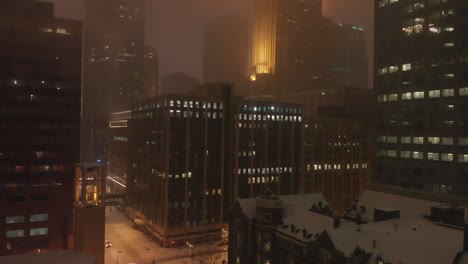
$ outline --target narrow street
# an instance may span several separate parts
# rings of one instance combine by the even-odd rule
[[[185,247],[179,248],[164,248],[154,241],[150,239],[143,233],[132,227],[133,223],[121,212],[114,207],[108,207],[106,210],[106,235],[105,239],[112,243],[112,247],[105,249],[105,263],[108,264],[150,264],[154,263],[177,264],[193,264],[212,263],[209,261],[214,259],[214,263],[221,264],[223,260],[227,260],[227,255],[226,246],[221,247],[217,246],[212,246],[216,243],[210,243],[197,245],[195,249],[195,256],[193,259],[189,257],[190,253],[189,249]]]

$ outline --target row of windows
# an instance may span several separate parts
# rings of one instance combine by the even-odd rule
[[[197,108],[198,109],[202,108],[203,109],[223,109],[223,103],[210,102],[196,101],[190,101],[172,100],[168,101],[167,99],[160,99],[150,104],[141,105],[137,106],[134,110],[137,111],[141,111],[153,109],[157,109],[169,106],[172,107]]]
[[[248,180],[248,184],[253,184],[268,183],[279,182],[279,176],[270,176],[272,177],[266,176],[267,177],[263,176],[265,177],[249,177]]]
[[[284,107],[276,106],[262,106],[248,105],[244,105],[242,109],[243,111],[258,112],[271,112],[281,114],[279,113],[294,114],[298,114],[302,112],[301,108]]]
[[[411,12],[419,10],[424,8],[425,6],[423,1],[419,1],[419,2],[412,4],[404,8],[406,9],[403,9],[407,12]],[[379,7],[384,7],[391,4],[399,2],[399,0],[379,0]],[[428,2],[429,6],[438,5],[438,4],[442,4],[448,1],[449,0],[429,0]]]
[[[440,161],[451,162],[455,161],[453,153],[441,153],[427,152],[427,160],[434,161]],[[400,152],[399,158],[408,159],[423,160],[425,155],[424,156],[424,152],[404,150]],[[377,157],[383,157],[398,158],[398,150],[377,150]],[[458,154],[458,162],[464,163],[468,163],[468,154]]]
[[[453,137],[427,137],[427,143],[430,144],[439,145],[437,144],[446,145],[454,145],[455,141]],[[424,144],[425,142],[424,137],[420,136],[419,137],[401,136],[399,142],[403,144]],[[393,144],[398,143],[398,137],[396,136],[378,136],[377,139],[377,143],[389,143]],[[468,138],[458,138],[458,145],[463,146],[468,146]]]
[[[128,138],[126,137],[119,137],[115,136],[113,139],[114,141],[123,142],[128,142]]]
[[[307,171],[310,171],[311,169],[316,170],[325,170],[340,170],[341,168],[341,164],[324,164],[323,166],[320,164],[314,164],[313,166],[309,165],[305,166],[307,167]],[[364,163],[360,164],[356,163],[354,164],[346,164],[346,168],[343,164],[343,169],[364,169],[368,168],[368,167],[367,163]]]
[[[46,88],[54,88],[57,90],[62,90],[64,86],[64,84],[63,83],[51,82],[52,83],[44,81],[46,80],[39,81],[25,80],[14,79],[8,82],[9,85],[12,85],[17,87],[22,86],[44,87]],[[34,98],[34,95],[33,95],[30,96],[32,102]],[[50,86],[51,83],[54,86],[52,87]]]
[[[25,235],[25,230],[23,229],[19,229],[15,230],[7,230],[6,233],[6,237],[9,238],[13,238],[24,237]],[[48,228],[31,228],[29,231],[29,235],[32,236],[48,235]]]
[[[299,116],[278,115],[266,115],[246,114],[238,114],[240,115],[235,115],[236,120],[239,119],[239,120],[252,121],[263,121],[271,121],[282,121],[301,122],[303,117]]]
[[[455,89],[439,89],[427,91],[428,98],[451,97],[455,96]],[[402,101],[407,100],[413,100],[424,99],[426,93],[423,91],[417,91],[411,92],[402,93],[400,97]],[[399,94],[388,94],[384,95],[377,95],[377,102],[389,102],[398,101],[399,97]],[[468,87],[458,88],[459,94],[458,92],[459,96],[468,96]]]
[[[124,128],[128,127],[128,121],[126,120],[122,120],[120,121],[110,121],[109,123],[109,127],[112,128]]]
[[[245,174],[249,175],[254,174],[260,174],[279,173],[292,173],[293,170],[292,167],[277,167],[275,168],[248,168],[238,169],[237,173],[240,175]]]
[[[5,220],[6,224],[24,223],[25,221],[25,216],[23,215],[19,215],[15,216],[6,216]],[[48,214],[33,214],[29,216],[29,222],[39,222],[48,221]]]
[[[219,118],[222,119],[223,117],[223,113],[213,112],[201,112],[195,111],[197,112],[188,111],[174,110],[170,110],[170,116],[173,117],[181,117],[188,118],[186,117],[205,118],[210,118],[215,119]],[[150,113],[150,116],[152,116],[152,113]]]

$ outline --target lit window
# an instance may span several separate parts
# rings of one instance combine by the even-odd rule
[[[410,144],[411,142],[411,137],[401,137],[401,143],[404,144]]]
[[[453,32],[455,30],[454,27],[450,26],[446,26],[448,27],[444,27],[444,31],[447,32]]]
[[[379,102],[386,102],[387,100],[387,95],[378,95],[377,100]]]
[[[453,145],[454,143],[454,139],[451,137],[442,137],[441,140],[441,144],[444,145]]]
[[[428,137],[428,143],[431,144],[440,144],[440,137]]]
[[[406,63],[408,64],[403,64],[402,67],[402,71],[410,71],[412,67],[411,64],[412,63]]]
[[[398,99],[398,94],[389,94],[388,97],[388,101],[397,101]]]
[[[441,94],[441,91],[439,90],[432,90],[430,91],[429,92],[429,98],[440,98]]]
[[[422,91],[416,91],[418,92],[413,92],[413,95],[414,99],[424,99],[424,92]]]
[[[444,47],[453,47],[456,45],[452,42],[446,42],[448,43],[444,43],[443,46]]]
[[[402,100],[411,100],[412,98],[412,93],[410,92],[406,92],[408,93],[403,93],[401,96]]]
[[[387,157],[397,157],[397,151],[395,150],[387,150]]]
[[[388,68],[388,72],[390,73],[394,73],[398,72],[398,68],[399,69],[397,65],[393,66],[389,66]]]
[[[388,136],[387,139],[387,143],[397,143],[397,137],[395,136]]]
[[[20,229],[16,230],[7,230],[6,233],[6,237],[9,238],[24,237],[24,231],[23,229]]]
[[[462,96],[468,96],[468,87],[462,87],[464,88],[459,88],[459,95]]]
[[[435,153],[429,152],[428,155],[428,160],[438,161],[440,159],[440,155],[439,153]]]
[[[384,68],[379,68],[378,71],[378,75],[382,75],[387,74],[388,70],[388,68],[386,67],[382,67]],[[324,94],[323,92],[322,94]]]
[[[468,163],[468,154],[459,154],[458,157],[458,161],[462,163]]]
[[[47,235],[48,233],[48,228],[31,228],[30,231],[30,236],[34,236]]]
[[[450,97],[454,96],[454,89],[443,89],[442,92],[442,97]]]
[[[424,144],[424,137],[413,137],[413,144]]]
[[[62,28],[57,28],[56,31],[58,34],[65,34],[69,35],[70,34],[69,31],[68,33],[66,29]]]
[[[423,152],[418,152],[416,151],[412,153],[412,158],[415,159],[423,159]]]
[[[453,161],[453,154],[451,153],[442,153],[441,155],[441,159],[442,161],[446,161],[450,162]]]
[[[6,224],[23,223],[24,221],[24,216],[7,216],[6,219]]]
[[[403,158],[407,159],[411,157],[411,152],[409,151],[401,151],[400,156],[402,158]]]

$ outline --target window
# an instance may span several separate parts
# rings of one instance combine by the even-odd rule
[[[388,68],[388,72],[390,73],[394,73],[398,72],[399,68],[398,65],[393,65],[395,66],[389,66]]]
[[[34,214],[30,216],[30,222],[38,222],[47,221],[48,219],[48,214]]]
[[[387,100],[387,95],[378,95],[377,100],[379,102],[386,102]]]
[[[409,151],[401,151],[400,156],[402,158],[403,158],[407,159],[411,157],[411,152]]]
[[[454,96],[454,89],[443,89],[442,92],[442,97],[450,97]]]
[[[17,230],[7,230],[6,233],[6,237],[9,238],[24,237],[24,229],[19,229]]]
[[[468,163],[468,154],[459,154],[458,157],[458,161],[462,163]]]
[[[441,140],[441,144],[444,145],[453,145],[454,143],[454,141],[452,137],[442,137]]]
[[[395,136],[388,136],[387,139],[387,143],[397,143],[397,137]]]
[[[387,157],[397,157],[397,151],[395,150],[387,150]]]
[[[458,144],[461,146],[468,146],[468,138],[459,138],[458,140]]]
[[[411,63],[405,63],[407,64],[403,64],[402,67],[402,71],[409,71],[413,68],[412,67]]]
[[[468,87],[462,87],[464,88],[459,88],[459,95],[462,96],[468,96]]]
[[[402,100],[411,100],[412,98],[412,93],[410,92],[406,92],[408,93],[403,93],[401,96]]]
[[[418,17],[416,18],[404,21],[403,24],[402,31],[409,35],[416,33],[421,33],[423,30],[424,26],[424,18],[422,17]]]
[[[438,161],[440,158],[440,157],[439,153],[435,153],[429,152],[428,155],[428,160]]]
[[[424,137],[413,137],[413,144],[424,144]]]
[[[401,137],[401,143],[404,144],[410,144],[411,142],[411,137]]]
[[[386,136],[378,136],[377,138],[377,142],[380,143],[386,143],[387,139],[386,141]]]
[[[441,94],[440,90],[433,90],[429,91],[429,98],[440,98]]]
[[[6,224],[21,223],[25,222],[24,221],[24,216],[7,216],[6,219]]]
[[[428,137],[428,143],[431,144],[440,144],[440,137]]]
[[[416,151],[412,153],[413,160],[414,159],[423,159],[423,152],[418,152]]]
[[[48,228],[31,228],[30,231],[30,236],[34,236],[47,235],[48,233]]]
[[[377,75],[383,75],[388,73],[388,68],[386,67],[381,67],[383,68],[379,68],[377,73],[379,74]]]
[[[442,153],[441,155],[441,159],[442,161],[446,161],[450,162],[453,161],[453,154],[451,153]]]
[[[389,94],[387,98],[389,102],[390,101],[397,101],[398,99],[398,94]]]
[[[413,95],[414,99],[424,99],[424,92],[422,91],[416,91],[418,92],[414,92]]]

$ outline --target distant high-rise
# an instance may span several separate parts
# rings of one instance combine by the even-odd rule
[[[468,2],[464,0],[393,1],[375,1],[375,77],[374,84],[377,94],[376,126],[377,138],[376,169],[374,175],[375,182],[429,191],[467,195],[468,191],[468,109]]]
[[[341,24],[335,24],[328,18],[322,16],[322,0],[293,0],[289,1],[271,0],[254,0],[254,6],[253,45],[250,78],[253,86],[249,94],[253,95],[264,94],[271,94],[275,95],[323,88],[333,86],[335,77],[344,78],[334,73],[338,68],[346,72],[346,85],[359,86],[363,83],[354,83],[354,75],[364,75],[367,70],[367,66],[357,66],[349,64],[360,63],[368,64],[361,50],[365,49],[364,42],[355,42],[356,34],[351,34],[346,30],[340,30]],[[365,59],[349,59],[357,54],[362,55]],[[356,48],[355,43],[363,46],[358,48],[354,55],[350,49]],[[336,56],[335,54],[346,54],[344,58]]]
[[[135,101],[144,97],[144,9],[144,0],[102,0],[98,1],[92,0],[87,0],[84,29],[83,84],[83,108],[82,131],[82,161],[107,161],[107,136],[106,131],[110,112],[128,109]]]
[[[161,85],[160,94],[186,94],[192,92],[200,83],[200,79],[186,74],[182,72],[177,72],[175,73],[167,74],[161,78]]]
[[[228,15],[211,20],[205,27],[203,41],[203,80],[205,83],[210,82],[228,82],[234,84],[234,94],[244,94],[243,88],[248,77],[249,32],[248,23],[245,18],[232,15]]]
[[[73,187],[73,166],[79,159],[82,29],[81,22],[54,17],[54,4],[31,0],[2,0],[0,4],[0,40],[2,47],[0,51],[1,68],[0,79],[0,249],[0,255],[16,254],[38,250],[66,249],[72,246],[68,243],[72,229]]]
[[[144,63],[144,67],[145,89],[145,95],[148,97],[157,96],[159,93],[159,59],[157,51],[149,46],[145,46]]]

